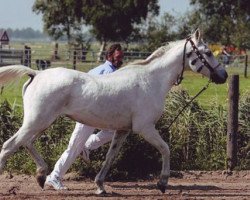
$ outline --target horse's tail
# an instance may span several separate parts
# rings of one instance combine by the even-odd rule
[[[11,66],[0,67],[0,86],[2,86],[8,83],[8,82],[13,81],[18,78],[20,78],[25,75],[27,75],[31,77],[32,80],[33,78],[39,71],[31,69],[31,68],[21,65],[9,65]]]

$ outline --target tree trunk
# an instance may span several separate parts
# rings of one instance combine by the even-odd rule
[[[107,42],[105,40],[101,42],[101,45],[100,50],[98,54],[97,62],[103,62],[105,59],[105,51]]]

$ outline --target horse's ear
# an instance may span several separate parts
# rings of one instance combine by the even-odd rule
[[[195,31],[194,36],[196,41],[199,42],[200,42],[202,37],[202,33],[199,28]]]

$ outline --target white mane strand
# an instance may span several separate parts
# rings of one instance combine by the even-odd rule
[[[170,42],[166,45],[161,47],[156,50],[149,56],[146,59],[142,60],[138,60],[131,63],[129,64],[132,65],[145,65],[149,64],[149,63],[157,58],[158,58],[162,57],[165,53],[173,47],[177,45],[176,44],[180,42],[181,40],[179,41]]]

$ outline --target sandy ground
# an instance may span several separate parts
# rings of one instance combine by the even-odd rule
[[[236,200],[241,199],[250,200],[250,171],[245,171],[235,172],[231,175],[226,174],[222,171],[202,172],[189,171],[187,172],[178,172],[178,176],[171,177],[169,181],[169,185],[165,194],[163,194],[155,188],[157,180],[150,180],[134,182],[106,182],[105,187],[108,194],[101,197],[94,194],[96,188],[92,180],[86,180],[76,181],[76,175],[68,174],[65,178],[64,182],[66,186],[70,188],[68,191],[56,191],[52,189],[41,190],[41,189],[36,182],[34,176],[22,175],[14,175],[12,176],[6,173],[0,176],[0,199],[3,200],[16,199],[14,200],[23,199],[30,199],[34,200],[38,199],[59,200],[63,199],[67,200],[90,199],[115,199],[113,200],[122,199],[142,199],[147,200],[158,199],[156,200],[164,199],[168,200],[177,199],[224,199],[226,200],[231,199]]]

